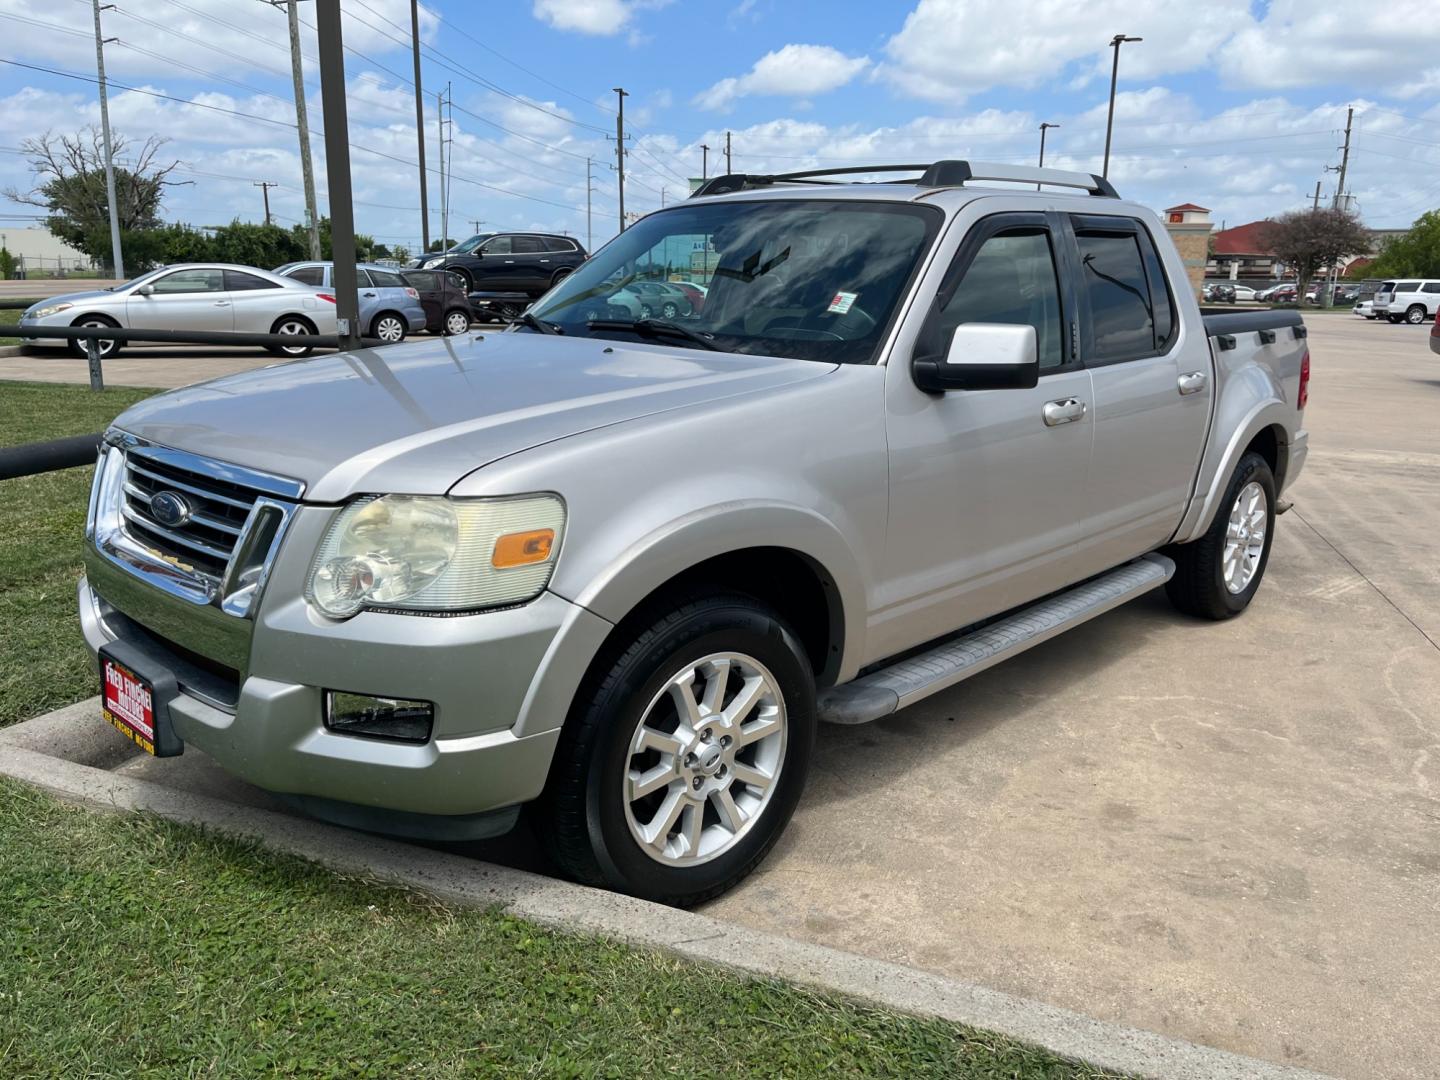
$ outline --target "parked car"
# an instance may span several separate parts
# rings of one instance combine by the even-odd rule
[[[1294,283],[1280,285],[1261,294],[1258,298],[1271,303],[1293,303],[1297,301],[1298,290]]]
[[[1352,313],[1357,316],[1370,320],[1376,319],[1377,317],[1373,310],[1373,301],[1369,300],[1364,300],[1356,303],[1352,309]]]
[[[398,272],[375,264],[358,264],[356,273],[359,292],[359,316],[363,334],[391,344],[400,342],[410,333],[426,329],[428,319],[417,290],[406,283]],[[303,261],[285,264],[276,268],[275,273],[311,285],[334,290],[333,262],[324,261]]]
[[[455,276],[439,270],[410,270],[400,271],[402,281],[416,290],[426,315],[426,329],[435,334],[457,335],[468,331],[476,314],[461,281]]]
[[[1402,280],[1388,280],[1381,283],[1374,297],[1373,308],[1376,315],[1393,323],[1404,321],[1414,325],[1420,325],[1435,317],[1440,310],[1440,279],[1406,279]]]
[[[1219,303],[1233,303],[1236,298],[1236,291],[1234,286],[1228,283],[1206,283],[1202,288],[1202,299],[1208,302]]]
[[[1238,302],[1243,301],[1247,302],[1257,300],[1256,290],[1249,286],[1236,284],[1232,286],[1234,293],[1234,299]]]
[[[1429,346],[1432,352],[1440,354],[1440,315],[1436,315],[1429,338]]]
[[[218,263],[195,263],[166,266],[104,290],[57,295],[33,304],[21,317],[21,326],[147,329],[175,331],[236,332],[307,335],[336,333],[334,297],[286,277],[253,267]],[[67,345],[74,355],[87,356],[83,341],[58,336],[54,339],[35,339],[33,345]],[[269,347],[267,351],[284,356],[309,355],[311,346]],[[122,349],[119,342],[105,340],[100,343],[101,357],[112,357]]]
[[[704,303],[708,290],[706,286],[692,281],[674,281],[670,283],[684,293],[690,304],[692,314],[698,314],[703,311]]]
[[[464,279],[467,292],[520,292],[536,298],[584,262],[587,256],[585,250],[574,238],[560,235],[533,233],[487,233],[473,236],[445,253],[429,255],[414,261],[417,268],[449,270]]]
[[[634,224],[457,369],[453,348],[433,341],[366,358],[319,357],[303,373],[262,369],[150,398],[123,412],[106,435],[90,504],[78,598],[83,633],[103,672],[105,714],[145,749],[170,755],[191,744],[231,772],[321,818],[377,832],[459,840],[503,833],[532,802],[537,835],[565,874],[662,902],[693,905],[730,887],[763,860],[802,797],[820,719],[849,725],[878,720],[1162,584],[1179,610],[1214,620],[1243,613],[1263,580],[1281,498],[1305,465],[1309,355],[1298,311],[1201,315],[1180,256],[1158,216],[1089,174],[942,161],[884,184],[790,182],[786,176],[722,177]],[[719,263],[702,315],[681,321],[586,318],[589,305],[701,235]]]

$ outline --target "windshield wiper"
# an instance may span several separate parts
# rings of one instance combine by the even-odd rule
[[[563,330],[538,318],[527,310],[514,321],[540,333],[551,335],[563,334]]]
[[[668,336],[685,340],[708,350],[719,351],[719,347],[713,342],[713,335],[706,335],[675,323],[653,319],[625,320],[600,319],[587,322],[587,330],[607,330],[632,331],[643,337],[659,338]]]

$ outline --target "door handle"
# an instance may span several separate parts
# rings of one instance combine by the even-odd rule
[[[1077,421],[1085,416],[1087,409],[1086,403],[1074,398],[1066,398],[1044,403],[1042,412],[1044,423],[1048,426],[1057,426]]]
[[[218,300],[214,302],[214,306],[229,306],[230,301],[226,300]]]
[[[371,290],[370,292],[365,292],[361,294],[368,298],[374,298],[377,294]]]
[[[1182,395],[1187,395],[1199,392],[1205,388],[1208,380],[1207,374],[1202,371],[1194,371],[1178,375],[1178,392]]]

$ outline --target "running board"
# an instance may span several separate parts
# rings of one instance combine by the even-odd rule
[[[818,700],[819,720],[835,724],[858,725],[880,719],[1106,612],[1168,581],[1176,569],[1172,560],[1159,554],[1150,554],[1025,608],[978,630],[821,693]]]

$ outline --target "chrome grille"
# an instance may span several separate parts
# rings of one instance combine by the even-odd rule
[[[219,581],[223,576],[255,502],[266,493],[220,477],[175,465],[136,446],[126,451],[122,511],[125,531],[135,540],[183,566]],[[179,523],[162,523],[151,504],[162,492],[180,496],[190,513]]]

